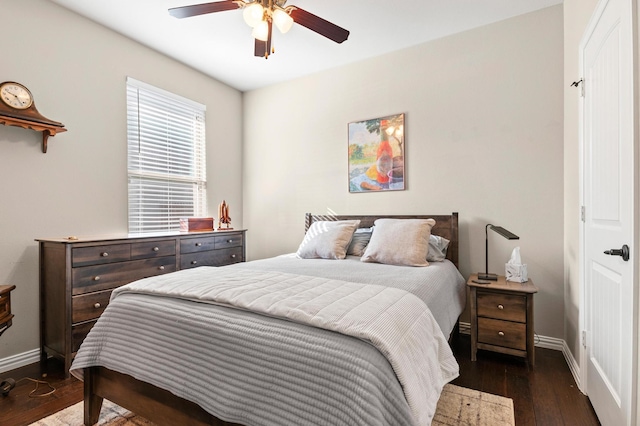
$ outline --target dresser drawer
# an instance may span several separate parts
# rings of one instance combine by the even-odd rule
[[[98,318],[102,313],[109,302],[112,290],[108,290],[104,291],[98,292],[75,296],[72,299],[72,323],[76,323]]]
[[[131,259],[133,260],[147,258],[170,256],[174,256],[176,253],[176,245],[174,240],[169,240],[165,241],[131,243]]]
[[[72,253],[72,266],[75,267],[87,265],[93,265],[125,261],[130,259],[130,244],[115,244],[113,245],[104,245],[89,247],[83,247],[73,248]]]
[[[186,254],[181,256],[180,269],[186,269],[201,266],[221,266],[241,262],[243,261],[242,256],[243,252],[242,247],[231,248],[218,250],[214,250],[207,252]]]
[[[72,326],[71,335],[72,347],[71,352],[75,354],[78,350],[81,344],[93,326],[95,325],[96,321],[91,321]]]
[[[486,292],[477,291],[477,306],[478,316],[505,320],[526,323],[526,297],[517,295]]]
[[[182,238],[180,241],[180,253],[194,253],[212,250],[215,248],[216,236],[206,236],[208,237],[188,238]]]
[[[518,349],[523,351],[527,349],[526,342],[526,324],[522,323],[498,320],[489,318],[478,318],[478,342],[509,348]]]
[[[110,264],[74,268],[72,272],[72,294],[76,295],[108,289],[112,289],[136,280],[175,271],[176,269],[176,260],[175,256],[166,256],[166,257],[147,259]]]
[[[215,249],[221,249],[235,247],[241,247],[243,244],[243,239],[242,234],[230,234],[226,235],[215,236]]]

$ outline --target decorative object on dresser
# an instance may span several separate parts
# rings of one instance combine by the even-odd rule
[[[223,202],[219,206],[218,211],[219,221],[217,230],[221,231],[234,230],[230,226],[231,222],[231,218],[229,214],[229,206],[224,199]],[[223,228],[223,224],[225,225]]]
[[[11,297],[10,293],[15,289],[15,285],[0,285],[0,336],[12,325],[12,320],[14,316],[11,312]],[[5,396],[9,395],[10,390],[14,388],[16,383],[14,379],[10,378],[5,379],[0,379],[0,395]]]
[[[404,113],[380,118],[348,123],[348,145],[349,192],[360,192],[398,190],[405,190],[404,169]]]
[[[489,273],[488,266],[488,229],[490,229],[507,239],[512,240],[516,240],[520,238],[518,236],[503,228],[499,226],[496,226],[491,224],[487,224],[485,228],[485,273],[479,272],[476,278],[480,280],[487,280],[496,281],[498,278],[497,274]]]
[[[467,284],[469,292],[469,303],[471,314],[471,360],[476,361],[477,349],[483,349],[527,358],[531,366],[535,365],[533,296],[538,290],[530,278],[527,283],[522,283],[506,281],[505,276],[499,276],[497,280],[488,284],[477,283],[477,274],[470,276]]]
[[[43,153],[47,153],[47,144],[49,136],[54,136],[58,133],[67,131],[63,124],[49,119],[40,114],[36,108],[32,94],[25,86],[19,83],[11,81],[0,82],[0,124],[11,126],[15,126],[42,132],[42,149]]]
[[[180,231],[183,232],[206,231],[214,231],[214,218],[210,217],[211,218],[180,218]]]
[[[41,362],[45,362],[48,354],[64,359],[66,375],[73,358],[83,340],[109,302],[110,296],[113,289],[136,280],[169,272],[201,266],[221,266],[245,261],[245,229],[221,234],[214,232],[203,232],[172,234],[144,237],[115,236],[110,238],[85,238],[71,237],[59,239],[35,239],[39,242],[40,276]]]

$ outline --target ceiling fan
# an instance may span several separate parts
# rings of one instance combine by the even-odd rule
[[[300,8],[292,5],[285,7],[287,0],[226,0],[214,2],[173,8],[169,9],[169,13],[176,18],[183,18],[236,9],[244,9],[243,16],[246,23],[253,28],[252,35],[255,39],[255,47],[254,52],[255,56],[268,58],[270,54],[276,52],[272,46],[272,31],[273,23],[283,33],[288,32],[294,22],[338,43],[344,42],[349,37],[349,31]]]

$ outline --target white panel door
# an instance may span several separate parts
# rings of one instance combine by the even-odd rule
[[[601,0],[581,43],[581,55],[584,83],[582,144],[583,154],[583,199],[585,208],[584,237],[584,312],[586,344],[586,391],[602,424],[614,426],[631,425],[635,413],[632,388],[635,384],[633,355],[634,351],[634,262],[636,258],[633,245],[634,197],[634,136],[632,8],[632,0]],[[623,245],[630,247],[630,257],[626,262],[621,254]]]

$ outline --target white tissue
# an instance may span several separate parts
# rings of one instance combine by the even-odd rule
[[[513,249],[511,256],[508,262],[506,263],[513,264],[522,264],[521,260],[520,251],[520,247],[517,247]]]
[[[511,256],[509,260],[505,265],[505,272],[506,280],[510,281],[523,283],[528,281],[527,268],[527,264],[522,264],[520,252],[520,247],[516,247],[512,252]]]

